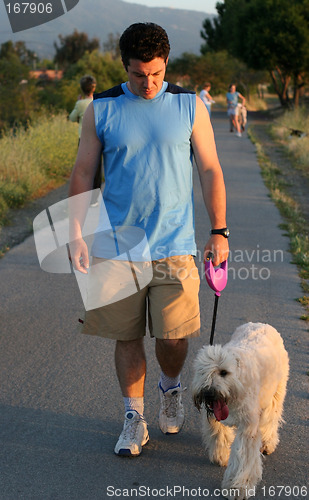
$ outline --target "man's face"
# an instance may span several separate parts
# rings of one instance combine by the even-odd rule
[[[161,90],[165,74],[167,61],[161,58],[155,58],[149,62],[143,62],[137,59],[130,59],[130,63],[127,68],[128,78],[128,88],[132,93],[145,99],[153,99],[157,94]]]

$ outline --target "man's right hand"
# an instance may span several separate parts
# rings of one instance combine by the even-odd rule
[[[70,259],[72,263],[74,269],[84,274],[88,273],[87,269],[89,269],[89,257],[87,243],[86,245],[85,241],[81,238],[70,242],[69,246],[70,252]]]

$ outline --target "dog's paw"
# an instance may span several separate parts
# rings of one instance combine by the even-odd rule
[[[267,443],[262,446],[260,450],[262,454],[267,455],[269,455],[275,451],[276,447],[276,445],[275,444]]]
[[[210,454],[209,452],[209,458],[211,462],[220,466],[225,467],[228,465],[229,458],[230,454],[230,450],[228,449],[222,449],[220,450],[215,450]]]

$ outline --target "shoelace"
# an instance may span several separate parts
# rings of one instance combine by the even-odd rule
[[[144,417],[140,415],[136,417],[131,420],[127,419],[125,422],[125,425],[123,431],[123,437],[125,440],[130,439],[130,440],[134,439],[135,436],[137,431],[138,425],[141,421],[145,421]]]
[[[176,417],[177,413],[177,409],[179,404],[179,400],[181,395],[187,388],[186,387],[184,388],[179,390],[174,394],[169,394],[163,393],[164,399],[163,398],[164,403],[164,407],[163,411],[167,416],[168,418],[172,418]]]

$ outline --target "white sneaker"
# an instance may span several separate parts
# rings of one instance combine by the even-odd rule
[[[119,437],[118,441],[115,446],[114,451],[117,455],[122,456],[127,456],[132,457],[140,455],[142,451],[142,447],[148,442],[149,438],[147,427],[147,424],[143,416],[134,410],[130,410],[125,413],[125,420],[123,430]]]
[[[161,406],[159,414],[159,426],[161,430],[164,434],[173,434],[179,432],[184,422],[184,408],[182,402],[182,392],[186,389],[182,389],[180,382],[179,385],[175,387],[171,388],[164,392],[160,384],[159,385],[159,390],[160,402]]]
[[[237,137],[242,137],[242,136],[241,132],[237,132],[236,136],[237,134]]]

